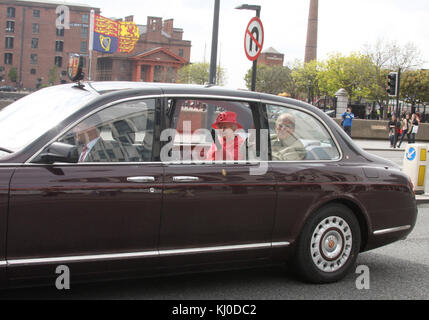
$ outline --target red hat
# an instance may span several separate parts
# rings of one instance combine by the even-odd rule
[[[211,126],[215,129],[219,129],[218,125],[221,123],[232,123],[236,125],[238,129],[242,129],[243,127],[236,121],[236,117],[237,117],[235,112],[223,112],[218,115],[218,116],[215,123]]]

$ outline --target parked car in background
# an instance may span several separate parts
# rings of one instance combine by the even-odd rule
[[[417,213],[415,195],[409,178],[392,162],[372,155],[359,148],[330,117],[315,107],[293,99],[252,92],[228,90],[216,87],[119,82],[85,82],[78,84],[68,84],[42,89],[15,102],[0,112],[0,281],[9,285],[43,279],[53,285],[56,265],[70,266],[72,281],[89,281],[100,278],[143,276],[182,272],[216,270],[241,266],[292,263],[306,282],[327,283],[340,280],[354,267],[358,254],[405,238],[414,229]],[[207,161],[207,150],[222,150],[216,141],[216,131],[234,130],[235,140],[242,143],[234,159]],[[226,129],[226,125],[237,124],[233,129]]]
[[[17,90],[16,88],[11,86],[6,86],[6,85],[4,86],[0,86],[0,91],[7,92],[16,92]]]

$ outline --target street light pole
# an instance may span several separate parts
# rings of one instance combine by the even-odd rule
[[[251,91],[256,91],[256,87],[257,69],[257,59],[253,61],[252,70],[252,76]],[[259,19],[260,17],[260,6],[259,9],[256,10],[256,15]]]
[[[236,9],[241,10],[252,10],[256,11],[256,17],[260,18],[261,6],[257,5],[249,5],[246,4],[236,7]],[[253,61],[252,70],[251,89],[251,91],[256,91],[256,87],[257,69],[257,59]]]
[[[209,80],[209,84],[214,85],[216,84],[217,59],[218,41],[219,18],[220,4],[220,0],[215,0],[214,15],[213,26],[212,41],[211,54],[210,71]]]

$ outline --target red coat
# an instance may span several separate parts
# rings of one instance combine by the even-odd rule
[[[227,146],[226,140],[221,137],[218,138],[221,146],[222,144],[222,150],[217,150],[216,144],[214,142],[207,154],[207,160],[224,160],[222,161],[228,160],[233,161],[244,160],[244,156],[240,150],[242,145],[245,140],[240,136],[235,136],[234,143],[229,143]]]

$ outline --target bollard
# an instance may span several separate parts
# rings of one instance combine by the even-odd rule
[[[422,144],[411,144],[406,146],[404,157],[403,172],[409,176],[414,186],[416,194],[423,194],[425,190],[425,184],[427,161],[428,145]]]

